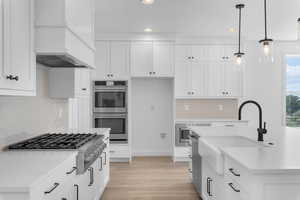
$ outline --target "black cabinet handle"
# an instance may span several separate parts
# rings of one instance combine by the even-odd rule
[[[71,170],[65,173],[68,175],[69,175],[76,171],[77,167],[73,167],[72,170]]]
[[[105,160],[104,161],[104,165],[108,164],[107,163],[107,153],[106,152],[102,152],[104,153]]]
[[[83,91],[86,91],[88,89],[86,88],[82,88]]]
[[[235,173],[233,168],[230,168],[229,171],[235,176],[240,177],[240,174],[237,174],[236,171]]]
[[[88,186],[92,186],[94,182],[94,171],[93,167],[91,167],[89,168],[90,176],[90,182]]]
[[[17,80],[19,80],[19,76],[8,75],[7,77],[6,75],[6,79],[11,80],[19,81]]]
[[[207,179],[207,192],[209,196],[213,196],[211,193],[211,184],[212,180],[209,176]]]
[[[48,191],[43,192],[46,194],[49,194],[56,189],[59,185],[59,183],[54,183],[53,187]]]
[[[234,183],[230,183],[228,184],[232,189],[233,190],[238,193],[240,192],[240,190],[235,188],[233,184]]]
[[[102,156],[100,156],[100,166],[101,166],[99,170],[100,171],[104,170],[103,169],[103,165]]]
[[[74,184],[74,186],[76,189],[76,200],[79,200],[79,185],[78,184]]]

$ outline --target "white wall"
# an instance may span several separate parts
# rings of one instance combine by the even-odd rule
[[[40,65],[37,65],[37,96],[33,97],[5,96],[0,96],[0,145],[1,143],[1,137],[3,140],[7,138],[17,139],[25,136],[25,132],[28,134],[40,134],[50,130],[56,129],[67,128],[68,122],[68,104],[67,100],[62,100],[50,99],[48,96],[48,69]],[[7,142],[12,142],[8,139]],[[17,136],[13,136],[14,133]]]
[[[172,156],[172,132],[174,128],[173,125],[173,80],[169,79],[133,79],[132,83],[132,149],[133,155],[145,155],[149,156],[164,155]],[[162,138],[160,133],[166,133],[166,137]]]
[[[300,54],[300,50],[294,42],[276,42],[274,46],[274,63],[260,63],[258,58],[261,52],[261,47],[257,41],[249,42],[246,43],[246,54],[245,81],[245,98],[241,101],[251,99],[258,101],[262,105],[263,111],[263,120],[267,122],[268,133],[265,137],[275,139],[280,137],[281,132],[279,131],[283,124],[284,98],[285,78],[284,74],[286,69],[285,60],[285,55],[290,54]],[[249,105],[244,108],[243,119],[250,119],[250,125],[254,127],[258,127],[258,114],[257,109],[254,105]],[[257,134],[256,131],[252,134]]]

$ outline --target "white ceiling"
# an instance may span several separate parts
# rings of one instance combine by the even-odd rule
[[[235,36],[236,33],[230,33],[229,28],[233,27],[237,29],[238,12],[235,8],[235,4],[243,2],[247,6],[243,11],[243,35],[249,39],[259,40],[263,38],[263,0],[250,0],[246,1],[228,0],[156,0],[153,5],[147,6],[140,3],[140,0],[96,0],[96,32],[98,35],[105,34],[131,34],[142,33],[145,28],[151,27],[155,33],[181,34],[185,35],[217,37]],[[300,0],[268,0],[269,10],[269,22],[270,36],[275,39],[288,40],[297,39],[297,20],[300,16]]]

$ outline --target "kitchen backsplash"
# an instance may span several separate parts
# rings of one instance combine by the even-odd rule
[[[38,65],[37,70],[37,96],[32,97],[8,96],[0,96],[0,146],[3,142],[11,142],[28,134],[39,132],[42,133],[45,131],[49,130],[67,128],[68,124],[68,103],[67,99],[64,100],[52,99],[48,97],[48,69],[42,65]]]
[[[176,100],[176,118],[179,119],[235,119],[237,118],[238,108],[238,100],[234,99],[192,99],[186,100],[180,99],[182,100]]]

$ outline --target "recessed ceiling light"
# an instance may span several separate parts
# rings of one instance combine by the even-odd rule
[[[146,28],[145,27],[144,32],[151,32],[154,31],[150,28]]]
[[[150,5],[154,3],[154,0],[140,0],[143,4],[148,5]]]

